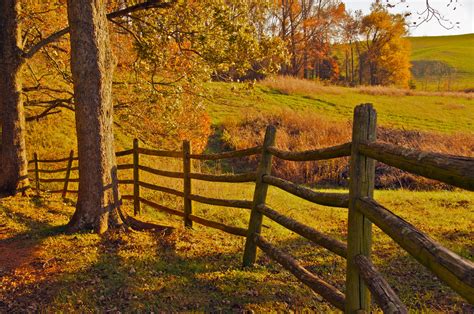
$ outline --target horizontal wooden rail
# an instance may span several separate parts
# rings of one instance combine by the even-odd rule
[[[250,148],[246,149],[220,153],[212,154],[190,154],[190,158],[192,159],[207,160],[214,160],[243,157],[254,155],[261,153],[262,147],[260,146]]]
[[[389,144],[376,142],[378,143],[360,144],[360,152],[365,155],[391,166],[416,174],[469,190],[474,191],[474,158],[460,156],[446,155],[405,148]]]
[[[168,151],[158,150],[143,148],[139,147],[138,150],[139,153],[145,155],[163,157],[167,157],[182,158],[183,156],[183,152],[181,151]]]
[[[129,150],[120,151],[115,153],[116,157],[120,157],[130,155],[133,153],[133,149],[127,149]]]
[[[122,199],[125,200],[133,200],[134,198],[134,196],[132,195],[121,195]]]
[[[63,193],[65,191],[62,189],[58,190],[41,190],[41,191],[53,194]],[[78,190],[68,190],[66,191],[67,193],[78,194]]]
[[[292,194],[302,198],[309,201],[322,205],[343,208],[347,208],[348,206],[349,198],[348,194],[336,193],[327,193],[317,192],[294,183],[280,178],[269,175],[265,175],[263,178],[263,182],[279,188]]]
[[[327,249],[344,258],[348,257],[347,256],[347,245],[342,242],[332,238],[318,231],[313,228],[299,222],[289,217],[283,215],[274,210],[267,206],[263,205],[260,205],[256,207],[262,214],[290,230],[311,241]]]
[[[189,197],[191,200],[196,201],[200,203],[202,203],[219,206],[230,207],[238,208],[251,209],[252,205],[252,201],[240,200],[236,200],[218,199],[200,196],[201,195],[190,194]]]
[[[141,203],[142,203],[155,209],[174,215],[182,217],[184,217],[184,212],[183,212],[169,208],[167,207],[153,202],[140,197],[139,199]]]
[[[138,182],[139,186],[149,189],[166,193],[175,195],[181,197],[185,196],[184,195],[184,193],[180,191],[174,189],[161,186],[159,186],[151,184],[144,182],[140,181]],[[132,182],[133,184],[133,180],[131,180]]]
[[[343,157],[350,156],[351,152],[351,143],[347,143],[340,145],[326,148],[296,152],[285,151],[272,146],[268,148],[269,152],[280,159],[292,161],[308,161],[323,160]]]
[[[458,293],[471,303],[474,303],[474,263],[461,257],[453,252],[445,248],[430,238],[413,226],[387,209],[368,197],[356,200],[356,208],[388,235],[404,249],[415,258],[423,265],[429,269]]]
[[[66,181],[66,179],[64,178],[57,178],[45,179],[41,178],[40,177],[39,182],[44,183],[62,183]],[[77,178],[72,178],[67,180],[70,182],[79,182],[79,179]]]
[[[124,170],[133,169],[133,164],[118,164],[117,167],[118,170]]]
[[[67,168],[61,168],[57,169],[38,169],[38,172],[41,173],[58,173],[65,172],[69,169]],[[27,169],[30,171],[36,171],[33,169]]]
[[[231,234],[245,237],[247,235],[247,231],[246,229],[232,226],[230,226],[217,222],[205,219],[204,218],[193,215],[189,215],[188,217],[193,221],[202,225],[216,229],[218,229],[227,233]]]
[[[135,182],[131,179],[121,179],[123,180],[118,180],[118,183],[121,184],[127,185],[132,184]]]
[[[139,169],[146,172],[161,176],[169,177],[174,178],[184,178],[184,174],[180,172],[167,171],[156,169],[150,167],[139,165],[138,168]]]
[[[53,163],[69,161],[70,158],[68,157],[64,157],[66,158],[52,159],[39,159],[36,161],[43,163]],[[31,160],[27,162],[30,163],[34,163],[34,160]],[[74,157],[73,160],[78,160],[78,157]]]
[[[67,168],[60,168],[58,169],[38,169],[38,173],[57,173],[66,172],[67,170]],[[70,171],[75,171],[79,169],[78,167],[71,167]],[[28,169],[28,172],[32,172],[37,171],[34,169]]]
[[[340,310],[344,310],[345,306],[345,299],[344,294],[340,292],[337,288],[324,281],[314,274],[310,272],[302,266],[291,256],[275,247],[259,235],[255,234],[254,240],[258,247],[270,257],[276,261],[314,291],[322,296],[326,300]]]
[[[388,283],[366,256],[362,255],[357,255],[354,259],[355,265],[364,281],[367,285],[370,291],[374,297],[376,302],[384,312],[382,313],[408,313],[408,310]]]
[[[214,175],[198,173],[190,173],[190,178],[193,179],[206,181],[217,182],[254,182],[256,179],[256,174],[255,172],[252,172],[248,173],[237,174],[227,175]]]

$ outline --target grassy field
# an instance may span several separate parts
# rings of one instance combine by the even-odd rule
[[[406,95],[405,91],[393,89],[373,88],[359,89],[329,86],[327,87],[310,82],[302,84],[294,79],[285,79],[283,83],[281,78],[277,78],[277,83],[269,81],[266,85],[258,84],[252,89],[247,89],[244,83],[209,83],[208,111],[214,124],[220,124],[229,119],[240,119],[242,116],[284,111],[289,109],[310,114],[320,115],[326,119],[346,122],[351,120],[354,107],[362,103],[373,103],[378,113],[378,119],[379,125],[411,130],[449,133],[462,132],[474,133],[474,100],[462,94],[447,94],[443,96],[427,93],[413,95]]]
[[[142,219],[176,227],[171,235],[143,232],[115,231],[100,237],[88,232],[69,235],[62,232],[74,209],[74,199],[63,200],[46,194],[41,198],[7,198],[0,201],[0,312],[52,312],[209,311],[306,311],[323,312],[335,310],[265,255],[260,254],[255,269],[241,269],[241,262],[244,239],[199,226],[191,230],[183,228],[179,219],[143,206]],[[347,122],[351,119],[353,107],[362,102],[373,102],[378,112],[380,125],[447,134],[459,132],[474,134],[474,113],[472,99],[459,94],[439,95],[426,94],[408,95],[403,91],[391,89],[351,89],[335,87],[267,82],[248,89],[245,84],[210,83],[208,111],[215,125],[247,116],[290,110],[318,116],[329,121]],[[376,190],[378,201],[453,251],[470,260],[474,260],[474,193],[455,190],[423,192]],[[430,312],[470,312],[474,309],[411,258],[378,229],[374,228],[374,261],[404,302],[415,311]],[[306,241],[266,219],[262,234],[279,247],[292,253],[306,267],[342,290],[344,286],[345,261]],[[274,188],[270,188],[268,202],[271,207],[344,242],[347,235],[347,210],[323,207],[299,199]],[[76,146],[73,116],[69,112],[28,124],[28,155],[35,151],[45,158],[65,156]],[[228,185],[193,181],[194,193],[216,198],[251,199],[253,184]],[[243,228],[247,226],[250,213],[246,210],[195,204],[196,215]],[[143,188],[142,196],[181,210],[181,200]],[[130,148],[132,142],[128,131],[116,126],[116,149]],[[143,164],[177,171],[182,165],[164,160],[142,158]],[[142,180],[180,189],[182,182],[143,175]],[[131,178],[131,172],[119,172],[120,179]],[[130,187],[121,187],[122,193],[130,193]],[[207,169],[204,165],[194,164],[195,169]],[[131,206],[127,203],[123,208],[130,214]],[[127,163],[127,157],[119,160]]]
[[[424,60],[434,60],[441,61],[455,68],[457,72],[456,82],[453,87],[456,89],[474,88],[474,63],[471,61],[474,54],[474,34],[465,34],[467,35],[445,36],[421,37],[409,37],[412,49],[411,60],[415,61]]]
[[[152,233],[116,232],[101,237],[90,233],[68,235],[61,232],[73,210],[73,203],[47,197],[43,199],[12,198],[0,200],[0,244],[1,248],[0,311],[79,311],[83,312],[108,311],[227,311],[309,310],[318,312],[334,310],[282,268],[261,254],[256,269],[240,269],[243,239],[199,226],[191,230],[184,229],[180,220],[144,206],[141,218],[177,227],[170,237]],[[436,192],[377,191],[376,197],[380,202],[458,254],[472,260],[474,256],[473,238],[474,200],[472,193]],[[405,302],[414,310],[433,312],[468,312],[473,309],[405,253],[379,230],[374,228],[374,261]],[[297,257],[303,265],[341,289],[344,288],[344,260],[327,252],[266,219],[264,223],[263,235],[273,243]],[[308,224],[340,240],[345,240],[347,211],[343,209],[333,209],[312,204],[271,188],[269,192],[269,204],[283,213]],[[234,210],[198,204],[196,211],[198,215],[236,226],[245,227],[249,216],[247,210]],[[224,184],[195,184],[195,192],[216,197],[250,198],[253,186],[245,183],[239,190]],[[164,199],[158,194],[148,194],[148,198]],[[171,199],[165,199],[172,206],[178,204]]]

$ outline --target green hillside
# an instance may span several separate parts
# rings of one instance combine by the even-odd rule
[[[237,119],[249,115],[274,113],[289,110],[314,114],[333,121],[345,122],[351,120],[354,106],[363,103],[373,103],[378,113],[378,120],[380,125],[400,129],[446,133],[450,134],[460,132],[472,133],[474,129],[474,104],[472,98],[463,93],[426,93],[379,87],[367,88],[350,88],[330,86],[325,86],[312,82],[288,78],[282,79],[278,78],[275,82],[269,80],[256,85],[254,89],[245,90],[245,84],[233,83],[209,83],[208,111],[214,124],[220,124],[229,119]]]
[[[412,53],[411,57],[412,61],[440,61],[452,67],[456,70],[456,81],[452,87],[455,89],[464,89],[474,87],[474,63],[472,59],[474,56],[474,34],[464,34],[466,35],[444,36],[422,37],[409,37],[412,47]]]

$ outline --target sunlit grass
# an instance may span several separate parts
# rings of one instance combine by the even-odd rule
[[[256,269],[240,269],[244,239],[194,224],[193,231],[183,228],[181,219],[144,206],[140,219],[157,222],[176,227],[175,231],[170,238],[144,232],[116,232],[103,236],[88,233],[68,235],[62,233],[62,227],[68,220],[74,209],[72,205],[57,198],[47,198],[41,201],[22,198],[11,198],[0,201],[0,218],[3,222],[1,244],[34,248],[31,258],[26,255],[25,264],[13,272],[4,272],[0,293],[8,303],[15,294],[17,301],[32,298],[37,309],[61,311],[132,310],[219,310],[252,309],[257,311],[299,309],[325,311],[331,308],[291,275],[261,253]],[[415,192],[403,191],[376,191],[375,199],[447,247],[473,261],[474,195],[470,192]],[[374,228],[373,259],[406,303],[414,309],[433,311],[462,310],[464,301],[411,258],[377,228]],[[274,244],[297,257],[302,264],[339,288],[344,289],[345,261],[312,244],[265,218],[262,234]],[[343,241],[347,239],[347,210],[320,206],[297,198],[275,188],[270,188],[267,204],[282,213]],[[193,191],[210,197],[251,199],[254,185],[195,182]],[[195,213],[206,218],[236,226],[246,227],[250,211],[194,203]],[[180,205],[155,193],[149,193],[146,197],[180,210]],[[8,283],[16,279],[19,290],[12,290]],[[131,214],[131,207],[126,205],[124,209]]]
[[[392,91],[387,94],[372,94],[353,88],[337,87],[331,86],[327,87],[316,84],[314,89],[309,88],[306,82],[304,89],[300,90],[296,87],[289,89],[279,90],[277,84],[274,88],[258,84],[252,89],[246,88],[247,84],[239,83],[210,83],[208,86],[210,94],[208,105],[208,111],[214,123],[219,124],[230,119],[237,119],[250,115],[284,112],[286,110],[292,110],[321,116],[330,121],[346,122],[352,120],[353,108],[362,103],[373,103],[378,115],[378,124],[382,126],[413,130],[449,133],[463,132],[472,133],[474,129],[474,99],[454,96],[430,94],[415,96],[405,95],[393,95]]]

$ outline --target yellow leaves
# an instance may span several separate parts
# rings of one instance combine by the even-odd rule
[[[366,44],[368,59],[372,68],[371,84],[389,85],[394,84],[406,87],[410,78],[410,61],[409,63],[410,47],[408,41],[402,37],[406,34],[406,28],[404,18],[400,15],[390,14],[384,7],[375,5],[370,15],[365,16],[362,20],[361,31],[367,40]]]

